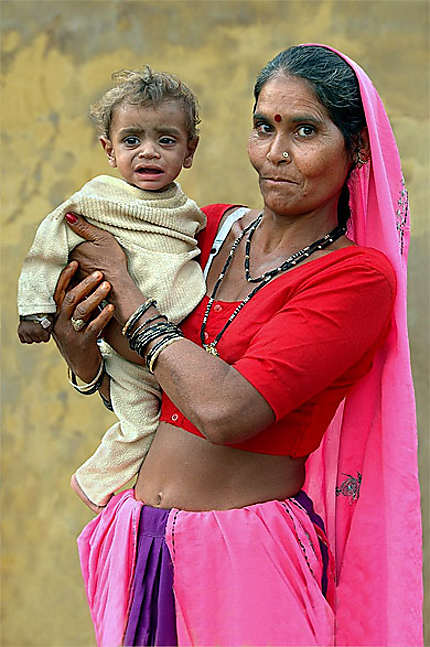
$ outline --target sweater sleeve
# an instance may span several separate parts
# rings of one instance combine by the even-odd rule
[[[37,229],[35,237],[30,249],[24,261],[18,282],[18,295],[17,302],[19,315],[25,315],[41,313],[52,313],[56,311],[56,307],[53,296],[59,275],[68,261],[69,252],[83,240],[72,231],[64,222],[64,215],[77,203],[72,200],[74,196],[60,205],[44,219]]]
[[[268,323],[263,326],[253,338],[244,356],[233,364],[236,370],[252,384],[271,406],[277,421],[339,380],[348,382],[348,374],[368,353],[370,361],[374,351],[388,330],[395,294],[395,275],[388,261],[383,257],[376,268],[372,262],[362,260],[330,269],[309,278]]]

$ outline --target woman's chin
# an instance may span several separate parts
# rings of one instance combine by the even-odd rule
[[[266,211],[269,211],[278,216],[299,217],[300,213],[294,208],[294,206],[287,201],[282,196],[276,197],[271,195],[268,199],[264,198],[264,206]]]

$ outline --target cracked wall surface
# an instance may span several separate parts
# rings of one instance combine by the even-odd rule
[[[2,36],[3,127],[1,157],[4,173],[2,208],[2,371],[3,563],[2,588],[5,605],[2,644],[6,646],[82,647],[95,644],[80,573],[74,539],[91,516],[73,495],[67,483],[73,470],[89,455],[113,418],[95,398],[80,398],[67,383],[65,366],[52,344],[22,347],[16,337],[15,291],[19,269],[38,223],[44,216],[92,176],[109,171],[87,115],[89,105],[104,91],[114,70],[150,63],[154,68],[174,72],[192,86],[201,102],[201,141],[193,169],[180,176],[183,187],[200,205],[215,202],[261,204],[255,174],[247,161],[246,148],[252,104],[252,84],[261,66],[281,49],[300,42],[325,42],[347,53],[367,70],[382,96],[397,138],[411,203],[412,222],[409,311],[411,347],[418,405],[425,526],[428,530],[429,486],[428,288],[429,260],[428,175],[429,126],[428,57],[428,3],[424,1],[286,0],[202,1],[12,1],[0,2]]]

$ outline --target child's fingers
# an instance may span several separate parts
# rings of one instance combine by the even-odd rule
[[[30,321],[21,321],[18,328],[18,335],[21,342],[26,344],[37,343],[44,343],[49,341],[51,334],[51,332],[45,329],[38,323]]]

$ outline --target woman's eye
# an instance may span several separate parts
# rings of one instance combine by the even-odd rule
[[[302,137],[308,137],[314,134],[315,130],[313,126],[310,126],[306,125],[304,126],[300,126],[297,131],[298,135]]]
[[[258,134],[265,135],[269,134],[273,131],[273,127],[270,125],[266,123],[255,123],[254,128]]]
[[[139,140],[137,137],[133,136],[129,136],[124,139],[124,143],[129,146],[135,146],[139,144]]]

